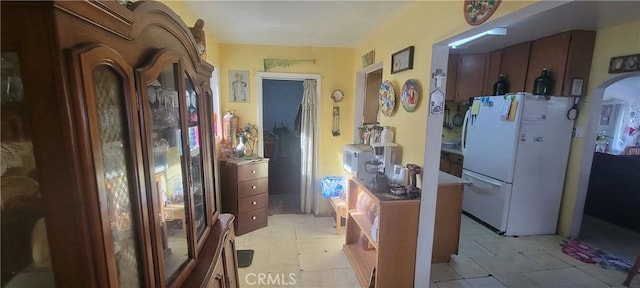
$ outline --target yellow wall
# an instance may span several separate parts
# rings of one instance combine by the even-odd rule
[[[588,85],[587,97],[581,101],[580,110],[584,113],[589,113],[593,97],[592,93],[595,88],[605,81],[619,75],[620,74],[608,74],[608,69],[610,57],[634,54],[640,53],[640,21],[630,23],[597,31],[595,46]],[[587,145],[594,146],[594,139],[574,138],[572,143],[567,172],[558,229],[558,233],[562,235],[568,236],[571,228],[576,197],[581,161],[581,155],[586,141]],[[576,126],[586,128],[590,117],[595,115],[583,115],[577,121]]]
[[[395,126],[395,140],[402,148],[402,163],[414,163],[423,166],[428,97],[429,92],[424,89],[429,87],[432,49],[433,44],[472,28],[464,19],[462,11],[463,1],[418,1],[409,5],[357,44],[354,57],[355,72],[361,70],[361,56],[372,49],[376,49],[376,62],[384,62],[383,75],[383,80],[389,80],[394,84],[397,100],[395,113],[391,117],[380,116],[381,126]],[[422,91],[418,108],[413,112],[407,112],[400,107],[399,100],[402,84],[408,79],[416,79],[420,82]],[[390,60],[391,54],[409,46],[415,46],[413,69],[394,74],[390,73]],[[537,1],[503,1],[492,17],[490,21],[530,5]],[[434,155],[434,159],[439,159],[439,155]]]
[[[268,46],[220,44],[220,56],[223,60],[220,66],[220,91],[222,112],[227,109],[234,110],[240,121],[240,128],[248,123],[257,124],[256,85],[256,72],[264,72],[263,59],[315,59],[315,63],[303,62],[285,67],[278,67],[272,68],[267,72],[276,72],[310,74],[319,74],[321,78],[321,93],[318,113],[319,117],[318,129],[319,137],[319,159],[317,177],[333,175],[343,175],[342,162],[342,146],[353,142],[353,120],[355,81],[353,48],[292,47],[286,46]],[[249,103],[229,103],[229,85],[228,70],[248,70],[250,74],[250,94]],[[341,135],[337,137],[332,137],[332,111],[334,103],[330,97],[330,92],[335,89],[341,89],[345,94],[344,100],[335,105],[340,106],[341,120]],[[328,203],[321,202],[320,211],[315,211],[326,215],[330,210]]]
[[[182,1],[173,1],[159,0],[164,4],[172,10],[178,15],[179,15],[188,27],[193,27],[197,19],[198,19],[189,8],[186,7]],[[206,37],[205,41],[206,43],[206,47],[207,61],[214,64],[220,64],[219,49],[218,41],[211,31],[207,31],[207,23],[205,23],[204,29]]]

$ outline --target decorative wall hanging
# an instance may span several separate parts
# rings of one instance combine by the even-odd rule
[[[339,128],[339,124],[340,116],[339,107],[333,107],[333,115],[332,132],[332,136],[337,137],[338,135],[339,137],[341,133]]]
[[[333,90],[331,94],[331,98],[332,98],[334,102],[341,102],[344,97],[344,94],[342,90],[336,89],[337,90]]]
[[[234,103],[238,102],[243,103],[249,103],[249,71],[229,70],[229,76],[230,102]]]
[[[363,68],[368,66],[374,63],[375,61],[375,50],[372,50],[362,56],[362,66]]]
[[[395,106],[395,101],[396,101],[394,89],[391,81],[386,80],[381,83],[379,94],[379,102],[380,110],[384,116],[392,116]]]
[[[264,59],[263,62],[264,66],[264,70],[265,72],[275,67],[288,67],[295,64],[306,62],[312,62],[312,64],[315,64],[315,59],[290,60],[287,59]]]
[[[405,111],[409,112],[413,112],[416,108],[419,101],[420,95],[419,82],[415,79],[409,79],[403,84],[402,89],[401,97],[400,101]]]
[[[465,19],[468,24],[475,26],[479,25],[483,23],[489,19],[498,7],[501,1],[502,0],[474,0],[470,1],[464,1],[463,11]]]
[[[446,78],[446,74],[441,71],[444,69],[436,69],[434,73],[432,73],[432,79],[435,79],[435,89],[430,93],[429,110],[431,115],[442,115],[444,111],[445,99],[445,94],[439,89],[442,85],[442,80]]]
[[[627,72],[640,71],[640,54],[631,55],[612,57],[610,61],[608,73],[622,73]]]
[[[392,54],[392,58],[391,61],[392,65],[391,74],[413,68],[413,64],[414,46],[410,46],[397,52]]]

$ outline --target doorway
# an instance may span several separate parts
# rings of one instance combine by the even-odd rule
[[[292,201],[287,201],[298,205],[295,211],[302,213],[316,213],[319,211],[318,204],[318,193],[309,192],[310,183],[316,183],[318,167],[318,133],[317,124],[313,128],[309,128],[307,133],[301,131],[300,140],[304,142],[301,149],[299,151],[301,164],[295,174],[300,175],[301,185],[298,185],[296,198]],[[273,132],[274,123],[268,123],[264,122],[264,116],[263,103],[267,101],[263,99],[263,80],[271,80],[296,81],[306,85],[303,83],[311,82],[315,83],[309,87],[316,85],[315,89],[309,88],[304,92],[315,91],[315,97],[312,102],[316,103],[320,103],[319,98],[321,94],[321,75],[315,74],[281,73],[277,72],[256,72],[257,88],[257,126],[263,129],[259,129],[258,150],[259,155],[264,157],[265,147],[265,137],[269,132]],[[312,115],[306,114],[307,119],[314,123],[318,123],[318,105],[314,104],[314,109],[309,110]],[[290,134],[296,127],[287,127]],[[276,128],[282,128],[281,122]],[[299,106],[300,101],[294,103]],[[286,213],[295,213],[293,212],[283,212]],[[302,120],[302,124],[306,123]]]
[[[300,213],[300,198],[301,176],[300,169],[301,161],[300,122],[301,104],[303,93],[303,80],[282,80],[262,79],[263,97],[264,146],[263,151],[265,158],[269,158],[269,215],[280,214],[295,214]]]
[[[585,145],[591,157],[589,165],[581,168],[588,173],[588,185],[585,191],[579,190],[578,194],[584,193],[584,207],[581,219],[574,219],[580,224],[578,238],[584,242],[617,256],[630,260],[634,259],[640,242],[640,225],[637,221],[637,208],[640,203],[640,194],[636,193],[640,185],[640,181],[637,177],[640,173],[640,155],[633,149],[640,149],[640,72],[633,75],[623,75],[600,85],[594,94],[594,102],[590,115],[599,115],[590,121],[587,139],[594,139],[594,145]]]

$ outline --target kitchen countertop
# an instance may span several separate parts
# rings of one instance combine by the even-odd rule
[[[462,156],[463,154],[461,148],[447,148],[441,147],[441,151],[457,154]]]
[[[438,184],[439,186],[444,185],[462,185],[470,183],[469,181],[460,178],[442,171],[439,171],[438,180]]]

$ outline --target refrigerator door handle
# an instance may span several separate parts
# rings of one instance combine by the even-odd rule
[[[468,120],[470,113],[470,108],[466,113],[463,122],[462,133],[461,146],[462,154],[465,155],[466,145],[466,132]]]
[[[489,179],[483,177],[483,178],[473,175],[469,173],[465,173],[464,175],[470,178],[472,178],[481,182],[489,184],[494,186],[499,187],[503,185],[503,183]],[[473,186],[473,183],[470,184]]]

